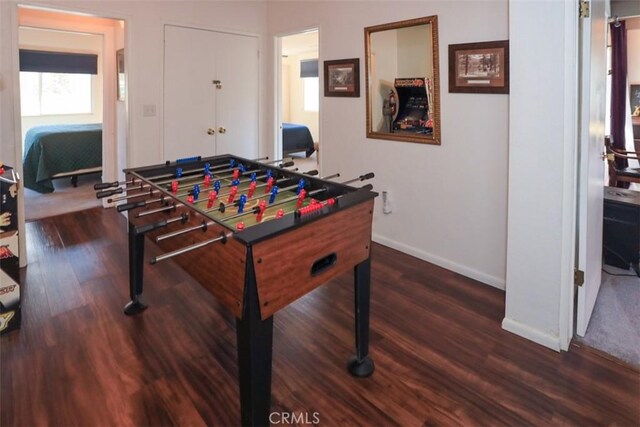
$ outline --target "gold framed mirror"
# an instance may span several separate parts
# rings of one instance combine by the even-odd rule
[[[441,145],[439,57],[437,15],[373,26],[365,28],[366,131],[369,138]]]

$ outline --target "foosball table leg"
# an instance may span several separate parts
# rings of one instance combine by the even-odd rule
[[[129,277],[130,295],[131,301],[125,307],[123,312],[127,315],[132,315],[137,314],[145,310],[148,306],[142,301],[143,285],[144,247],[144,241],[145,237],[144,233],[138,233],[135,226],[129,224],[128,238],[129,240]]]
[[[239,371],[239,378],[241,410],[241,426],[270,426],[269,420],[271,397],[272,350],[273,328],[273,315],[263,321],[261,318],[259,301],[251,251],[249,247],[247,254],[245,281],[244,301],[241,319],[236,319],[236,325]]]
[[[354,267],[355,309],[355,327],[356,349],[356,355],[349,360],[348,366],[348,370],[353,376],[360,377],[369,377],[374,371],[374,365],[373,360],[368,356],[369,333],[370,290],[370,273],[371,265],[370,258]]]

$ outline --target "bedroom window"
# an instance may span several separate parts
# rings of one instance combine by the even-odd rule
[[[304,111],[317,112],[319,111],[319,77],[308,77],[303,79],[303,95],[304,101],[303,105]]]
[[[73,114],[92,114],[92,95],[93,79],[91,74],[54,73],[34,72],[20,72],[21,108],[22,116],[64,115]]]

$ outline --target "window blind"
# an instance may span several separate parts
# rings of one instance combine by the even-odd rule
[[[20,49],[19,53],[20,65],[20,71],[36,72],[55,73],[97,74],[97,55],[93,54],[83,54],[62,52],[40,51],[34,50]]]
[[[309,59],[305,60],[300,60],[300,77],[303,78],[314,77],[318,77],[318,59]]]

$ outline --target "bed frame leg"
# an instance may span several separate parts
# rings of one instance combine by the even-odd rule
[[[78,179],[78,175],[72,175],[71,178],[71,183],[75,189],[76,188],[77,188]]]

